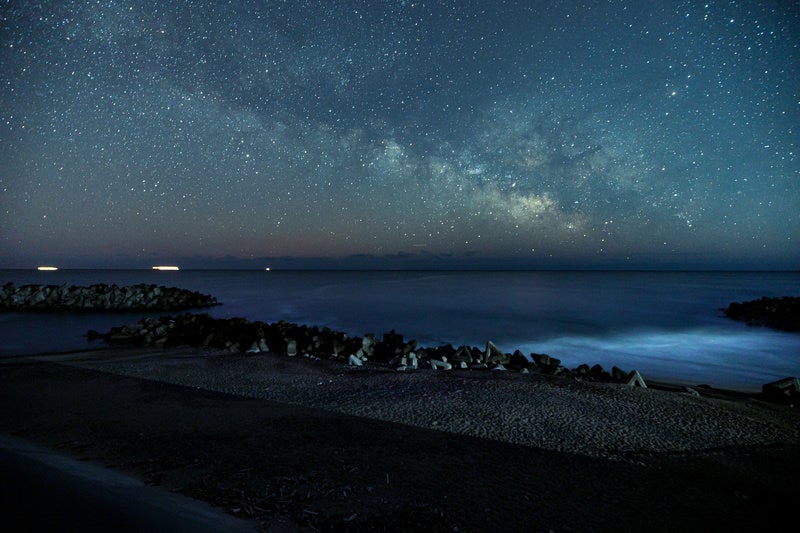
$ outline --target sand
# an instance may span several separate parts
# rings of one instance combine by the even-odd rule
[[[697,397],[689,393],[582,382],[533,374],[486,371],[397,371],[377,366],[350,368],[338,363],[272,355],[234,355],[195,349],[153,350],[111,349],[4,362],[2,367],[2,432],[56,446],[80,457],[142,476],[155,484],[211,502],[236,515],[255,520],[263,530],[393,530],[490,531],[499,529],[524,531],[751,530],[782,514],[790,516],[800,494],[800,412],[735,394]]]

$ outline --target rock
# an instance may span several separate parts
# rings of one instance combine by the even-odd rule
[[[684,387],[685,392],[694,397],[700,397],[700,393],[696,390],[690,387],[686,386],[687,387]]]
[[[114,285],[98,284],[87,286],[24,285],[16,288],[11,283],[4,285],[0,295],[0,310],[27,311],[47,311],[78,310],[90,312],[99,311],[157,310],[163,311],[219,305],[214,297],[183,289],[144,284],[122,287]]]
[[[556,366],[561,365],[561,360],[551,357],[547,354],[541,354],[531,353],[531,358],[535,363],[538,366],[546,367],[555,365]]]
[[[727,317],[736,320],[743,321],[750,325],[757,326],[764,326],[785,331],[800,332],[800,297],[790,297],[762,297],[761,299],[729,304],[724,312]]]
[[[611,376],[608,372],[604,370],[602,366],[598,364],[595,365],[590,368],[590,375],[595,379],[605,381],[610,380]]]
[[[565,372],[565,368],[558,364],[549,364],[547,365],[540,365],[539,368],[541,373],[551,375],[558,375]]]
[[[393,332],[386,338],[391,344],[376,343],[372,334],[362,337],[349,337],[344,333],[289,323],[283,320],[273,324],[249,321],[242,318],[218,319],[207,314],[187,314],[175,316],[149,317],[130,325],[113,328],[106,334],[88,333],[94,337],[99,336],[107,342],[163,346],[206,346],[238,353],[247,346],[247,353],[269,353],[269,346],[277,347],[276,351],[295,358],[299,353],[311,360],[326,358],[340,360],[352,366],[363,366],[368,359],[368,352],[377,353],[385,347],[396,346],[391,350],[395,355],[386,360],[386,366],[397,371],[418,370],[421,359],[434,370],[451,370],[455,368],[481,370],[491,368],[498,371],[513,370],[528,373],[534,369],[531,362],[519,350],[507,355],[489,340],[485,353],[475,347],[461,346],[457,349],[447,345],[437,348],[415,348],[416,342],[400,343],[402,336]],[[530,354],[538,370],[545,374],[573,377],[583,375],[589,377],[609,377],[599,364],[592,367],[582,365],[573,373],[560,365],[560,361],[545,354]],[[637,372],[627,373],[615,367],[612,371],[613,377],[624,383],[646,387],[644,381]],[[62,288],[51,288],[41,292],[49,298]],[[4,285],[3,294],[8,292],[20,297],[18,290],[8,291]],[[31,288],[26,288],[27,293],[34,294]],[[446,354],[453,355],[452,361]],[[110,292],[112,288],[101,289]]]
[[[374,345],[372,354],[369,356],[379,362],[387,362],[410,351],[405,344],[403,340],[403,336],[393,330],[383,334],[382,341]]]
[[[510,355],[506,354],[501,350],[491,341],[487,341],[485,353],[485,362],[488,364],[508,364],[510,360]]]
[[[452,370],[452,364],[448,362],[444,356],[442,360],[432,359],[429,361],[432,369],[437,370],[441,369],[444,370]]]
[[[507,365],[510,370],[519,371],[527,368],[530,364],[530,362],[524,355],[520,350],[516,350],[511,356],[508,365]]]
[[[473,360],[470,347],[461,345],[455,352],[451,357],[451,361],[460,362],[471,363]]]
[[[472,358],[473,363],[483,363],[484,361],[484,353],[477,347],[472,347],[470,350]]]
[[[297,355],[297,343],[295,340],[289,339],[287,341],[287,354],[289,357],[293,357]]]
[[[611,375],[612,379],[616,381],[626,381],[629,379],[630,373],[623,370],[616,366],[612,367]]]
[[[633,370],[629,375],[628,381],[627,381],[626,385],[631,386],[639,386],[643,388],[647,388],[646,384],[643,378],[637,370]]]
[[[762,385],[762,394],[765,399],[778,403],[793,405],[800,405],[800,380],[796,377],[788,377],[766,384]]]
[[[427,356],[432,359],[451,360],[456,352],[456,351],[450,343],[434,348],[427,348]]]
[[[346,344],[345,344],[338,339],[334,339],[333,342],[333,357],[336,358],[341,358],[341,352],[345,350],[346,346]]]
[[[362,340],[362,345],[361,349],[364,355],[368,357],[372,357],[375,347],[375,339],[373,334],[366,334]]]

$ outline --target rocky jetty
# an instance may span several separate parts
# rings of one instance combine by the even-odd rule
[[[518,350],[511,353],[505,352],[489,340],[484,349],[466,345],[455,347],[450,344],[437,347],[420,347],[415,340],[405,340],[403,336],[393,330],[378,337],[369,333],[360,338],[326,328],[294,324],[282,320],[272,324],[240,318],[221,319],[212,317],[208,314],[188,314],[145,318],[133,324],[114,328],[103,334],[93,331],[88,332],[89,338],[100,338],[111,344],[129,344],[164,347],[175,346],[191,346],[223,349],[233,353],[259,354],[264,353],[338,361],[352,367],[362,367],[368,364],[401,372],[425,369],[444,371],[457,369],[528,372],[562,376],[587,381],[618,382],[633,386],[646,387],[645,381],[637,371],[625,371],[615,367],[607,371],[599,365],[582,365],[574,369],[563,367],[560,360],[545,354],[530,353],[528,357]]]
[[[732,319],[742,321],[754,326],[764,326],[783,331],[800,332],[800,297],[763,297],[757,300],[731,303],[724,311],[725,315]]]
[[[46,285],[24,285],[16,287],[11,282],[0,287],[0,311],[77,311],[94,312],[161,311],[172,311],[206,307],[218,305],[217,299],[212,296],[184,289],[146,284],[123,286],[100,284],[88,286]]]

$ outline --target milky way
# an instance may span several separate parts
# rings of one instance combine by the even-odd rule
[[[628,2],[196,1],[157,3],[145,1],[35,2],[3,1],[0,34],[0,266],[25,267],[46,261],[75,266],[139,266],[160,258],[203,266],[250,266],[304,259],[308,265],[539,267],[798,268],[800,260],[800,4],[796,2]]]

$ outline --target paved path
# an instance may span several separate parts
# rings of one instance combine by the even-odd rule
[[[211,532],[226,531],[237,532],[256,531],[255,525],[225,514],[205,503],[157,488],[144,485],[141,481],[121,473],[69,458],[24,440],[0,434],[0,510],[6,524],[18,524],[4,531],[42,531],[75,532],[112,531],[116,533],[139,532]]]

